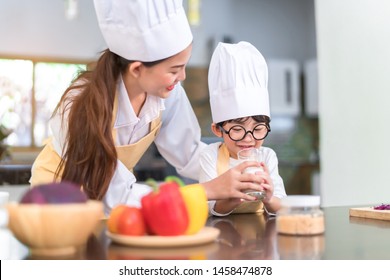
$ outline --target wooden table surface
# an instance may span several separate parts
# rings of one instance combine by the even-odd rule
[[[175,248],[146,248],[126,246],[115,244],[106,235],[105,221],[101,223],[95,234],[90,237],[87,244],[74,255],[65,257],[52,257],[56,259],[142,259],[175,259],[244,260],[271,259],[349,259],[353,260],[366,259],[390,259],[390,221],[377,220],[364,218],[349,217],[349,207],[330,207],[324,209],[325,215],[325,234],[305,237],[281,235],[276,233],[275,218],[264,215],[246,214],[231,215],[223,218],[213,217],[208,218],[207,226],[220,229],[220,234],[214,242],[195,246]],[[30,255],[28,249],[14,238],[8,237],[8,243],[1,244],[0,248],[8,248],[8,251],[2,253],[3,259],[39,259],[40,257]],[[2,228],[3,237],[6,230]],[[4,242],[4,237],[0,242]]]

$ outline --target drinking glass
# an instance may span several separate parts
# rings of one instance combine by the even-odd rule
[[[255,161],[260,162],[264,161],[263,155],[263,151],[261,149],[254,148],[250,148],[246,149],[240,150],[237,154],[239,162],[250,161]],[[264,171],[263,168],[259,167],[247,167],[244,172],[247,173],[254,173],[258,171]]]
[[[240,162],[248,161],[252,161],[263,162],[264,160],[263,152],[261,149],[253,148],[247,148],[249,149],[244,149],[239,151],[237,154],[238,158]],[[255,197],[256,197],[256,200],[262,200],[264,197],[265,193],[262,191],[247,191],[246,193]],[[264,173],[264,171],[262,167],[249,167],[245,169],[244,173],[253,173],[253,174],[259,171]]]

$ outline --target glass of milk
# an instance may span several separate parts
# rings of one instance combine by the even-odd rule
[[[252,161],[263,162],[264,160],[263,152],[261,149],[253,148],[247,148],[249,149],[244,149],[238,152],[237,157],[238,155],[238,160],[241,162],[248,161]],[[264,197],[265,193],[262,191],[248,191],[247,193],[252,196],[256,197],[256,200],[262,200]],[[245,169],[244,173],[253,173],[260,171],[260,172],[264,172],[263,168],[259,167],[249,167]]]
[[[261,149],[253,148],[250,148],[241,150],[237,153],[238,160],[241,162],[248,161],[252,161],[263,162],[264,160],[263,156],[263,152]],[[259,167],[247,167],[244,172],[247,173],[254,173],[258,171],[264,171],[263,168]]]

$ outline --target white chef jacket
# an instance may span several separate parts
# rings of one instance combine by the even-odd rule
[[[115,118],[114,128],[116,129],[116,141],[115,145],[128,145],[136,142],[148,134],[151,122],[159,117],[160,111],[162,111],[162,125],[159,133],[154,142],[160,153],[170,164],[174,166],[179,174],[185,177],[193,179],[198,179],[199,169],[199,157],[200,151],[207,145],[201,141],[201,132],[198,121],[182,86],[177,84],[166,100],[155,96],[147,95],[146,101],[137,117],[132,107],[124,84],[122,78],[120,78],[117,85],[118,99],[118,109]],[[128,170],[125,165],[118,160],[116,169],[107,191],[103,200],[105,207],[105,212],[107,215],[116,204],[123,203],[139,207],[141,198],[151,190],[149,186],[136,183],[136,179],[133,173]],[[61,126],[61,117],[58,113],[50,122],[50,126],[53,136],[53,145],[57,153],[61,156],[68,124],[65,120],[64,126]],[[64,117],[67,118],[67,112]]]
[[[217,171],[218,152],[221,142],[210,143],[206,148],[204,148],[200,155],[200,172],[199,181],[200,183],[208,181],[217,177],[218,176]],[[278,167],[278,161],[276,153],[271,148],[265,147],[259,148],[263,151],[264,161],[267,166],[269,170],[270,174],[274,187],[274,196],[281,198],[287,195],[284,186],[283,180],[279,174]],[[209,200],[209,206],[210,214],[218,216],[225,216],[231,214],[227,213],[222,214],[214,211],[215,200]],[[230,157],[229,162],[229,169],[239,164],[241,162],[238,160]]]

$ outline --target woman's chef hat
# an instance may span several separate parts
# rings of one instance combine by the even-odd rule
[[[157,61],[171,56],[180,52],[190,45],[193,38],[191,30],[182,4],[182,0],[94,0],[95,8],[100,28],[107,45],[110,50],[118,55],[127,59],[145,62]]]
[[[270,117],[269,98],[267,87],[268,79],[268,70],[266,62],[264,58],[261,54],[254,46],[247,42],[240,42],[236,44],[219,43],[212,56],[209,68],[208,80],[209,88],[211,110],[213,122],[215,123],[243,117],[259,115],[265,115]]]

